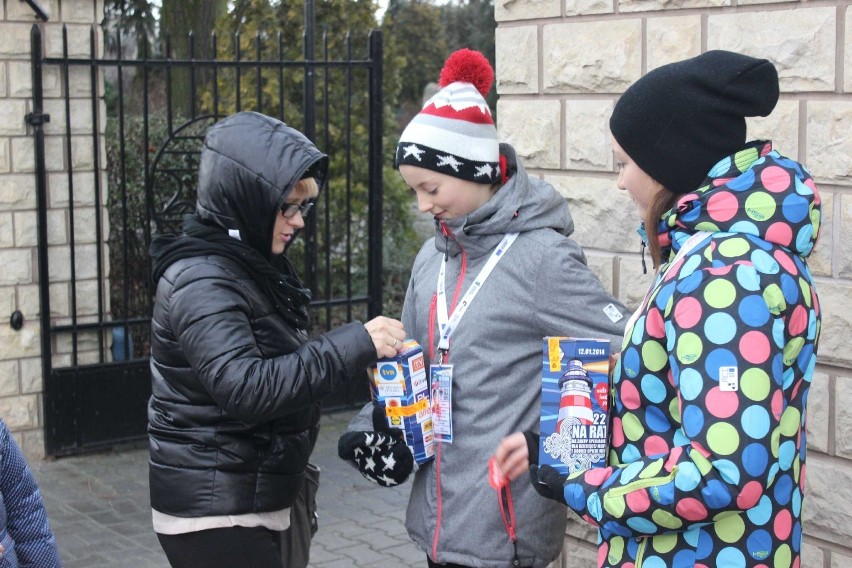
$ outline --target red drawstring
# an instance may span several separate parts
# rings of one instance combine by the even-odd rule
[[[492,456],[489,460],[488,465],[488,481],[490,486],[497,492],[498,504],[503,522],[514,550],[514,555],[512,565],[516,567],[521,565],[517,553],[516,519],[510,485],[510,481],[504,475],[497,464],[496,458]],[[504,490],[505,492],[505,504],[504,501]]]
[[[510,485],[506,479],[506,484],[497,491],[499,505],[502,519],[510,540],[514,548],[513,566],[520,566],[520,562],[517,553],[516,519]],[[505,490],[505,505],[504,503],[503,494]],[[508,520],[507,517],[507,510],[508,512]]]
[[[434,337],[437,303],[437,293],[434,293],[430,305],[428,322],[429,356],[430,361],[434,361],[435,357],[435,346]]]
[[[516,521],[510,485],[506,484],[502,489],[498,491],[498,501],[500,505],[501,515],[508,534],[511,541],[515,543],[517,539],[516,536]],[[504,505],[503,497],[504,491],[506,496],[506,502]],[[508,511],[508,520],[507,517],[507,509]]]
[[[448,310],[448,314],[452,314],[457,304],[460,294],[462,285],[466,274],[467,262],[467,258],[466,251],[459,245],[462,253],[460,273],[456,285],[451,304]],[[434,294],[430,308],[429,325],[429,345],[430,361],[434,360],[435,351],[434,342],[435,313],[437,302],[437,294]],[[453,234],[442,220],[441,222],[441,231],[445,238],[453,237],[453,240],[458,243]],[[444,353],[442,362],[446,362],[449,357],[449,349]]]
[[[507,174],[508,164],[505,156],[501,154],[499,157],[499,165],[501,177],[501,183],[504,184],[508,183],[509,178]]]

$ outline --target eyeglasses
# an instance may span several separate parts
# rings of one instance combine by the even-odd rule
[[[307,216],[313,207],[315,202],[309,201],[300,205],[295,203],[284,203],[281,208],[282,215],[286,218],[291,218],[295,216],[297,212],[300,212],[303,218]]]

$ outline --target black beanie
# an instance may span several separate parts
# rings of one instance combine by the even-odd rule
[[[777,71],[771,62],[727,51],[717,50],[652,70],[629,87],[617,102],[610,120],[610,128],[614,138],[631,159],[649,175],[673,193],[684,194],[697,189],[710,170],[719,160],[742,149],[746,141],[746,117],[769,115],[777,103],[779,92]]]

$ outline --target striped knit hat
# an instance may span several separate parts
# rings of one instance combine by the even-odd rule
[[[461,49],[451,54],[446,61],[440,75],[439,85],[443,88],[429,100],[403,131],[396,149],[395,167],[405,164],[421,167],[462,179],[485,184],[500,183],[499,148],[496,130],[489,107],[484,98],[493,84],[493,70],[489,62],[480,52],[468,49]]]

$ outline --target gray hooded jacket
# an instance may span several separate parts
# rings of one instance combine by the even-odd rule
[[[406,332],[423,346],[427,358],[436,352],[438,336],[433,302],[441,262],[446,258],[446,296],[449,302],[462,275],[462,296],[506,233],[519,231],[520,235],[498,264],[459,323],[451,339],[447,363],[453,365],[452,406],[453,444],[441,444],[435,460],[421,467],[414,476],[405,524],[409,534],[436,562],[498,568],[511,566],[514,551],[501,516],[497,495],[488,482],[487,463],[503,437],[514,432],[539,429],[543,336],[609,337],[616,349],[620,344],[626,317],[614,322],[603,311],[610,303],[626,316],[626,309],[606,291],[588,266],[581,248],[568,237],[574,229],[566,201],[546,182],[529,177],[521,165],[514,166],[514,149],[503,144],[500,151],[517,170],[487,203],[466,217],[448,220],[437,228],[437,236],[424,244],[414,263],[402,317]],[[522,566],[546,567],[561,551],[567,516],[565,506],[537,495],[526,473],[511,485],[517,523],[518,555]],[[364,429],[366,413],[360,414],[349,428]]]

